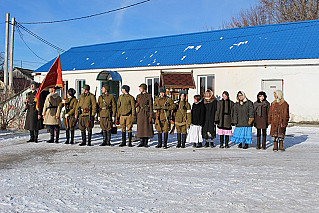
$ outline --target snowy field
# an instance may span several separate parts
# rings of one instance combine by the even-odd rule
[[[285,142],[286,152],[272,152],[272,143],[268,137],[266,151],[253,148],[245,150],[233,146],[229,149],[209,148],[194,149],[190,145],[185,149],[176,149],[176,135],[170,139],[169,144],[170,148],[166,150],[155,148],[157,136],[150,140],[150,148],[125,147],[119,148],[120,134],[113,135],[113,147],[100,147],[101,135],[95,134],[93,138],[94,147],[81,147],[77,145],[53,144],[42,142],[37,144],[24,142],[29,138],[25,133],[0,132],[0,212],[182,212],[319,212],[319,127],[290,127],[287,131],[288,135]],[[42,131],[39,139],[43,141],[48,139],[49,134]],[[76,131],[76,141],[80,142],[80,132]],[[65,133],[61,131],[61,142],[65,140]],[[97,128],[93,130],[96,134],[101,130]],[[220,144],[217,138],[216,145]]]

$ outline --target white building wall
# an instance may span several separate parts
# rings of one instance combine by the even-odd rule
[[[319,100],[316,93],[319,91],[319,59],[309,59],[305,60],[266,61],[241,62],[205,65],[193,65],[162,67],[152,67],[117,69],[108,69],[106,70],[118,71],[122,78],[122,84],[128,84],[131,88],[131,94],[135,97],[139,93],[138,88],[140,84],[145,82],[145,77],[160,77],[160,70],[178,72],[193,71],[196,87],[198,86],[197,75],[215,75],[215,95],[220,96],[224,90],[229,91],[231,100],[236,101],[236,95],[239,90],[243,90],[249,99],[254,102],[257,94],[262,88],[262,80],[277,79],[283,79],[284,83],[283,87],[284,97],[290,105],[291,121],[296,122],[310,121],[311,122],[319,122],[319,109],[318,111]],[[91,85],[91,92],[94,93],[95,87],[98,87],[98,96],[100,89],[100,82],[95,80],[99,72],[106,69],[99,70],[71,71],[63,72],[63,80],[68,80],[69,87],[75,88],[75,81],[78,79],[85,79],[87,84]],[[193,104],[193,96],[199,92],[196,88],[189,91],[189,101]],[[45,74],[42,74],[40,77],[36,75],[35,80],[42,81]],[[269,97],[274,94],[268,94]]]

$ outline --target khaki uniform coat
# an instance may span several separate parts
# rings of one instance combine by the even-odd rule
[[[174,120],[177,133],[179,133],[186,134],[186,130],[188,129],[191,123],[191,105],[186,101],[180,101],[176,103],[176,106],[174,114]]]
[[[162,133],[162,132],[167,133],[170,129],[171,111],[174,110],[176,106],[170,97],[165,96],[163,97],[159,97],[155,99],[154,104],[154,112],[156,113],[155,126],[157,132]]]
[[[152,97],[150,94],[146,93],[142,93],[138,95],[137,95],[136,99],[137,111],[137,136],[138,138],[149,137],[153,137],[154,134],[153,129],[152,121],[153,107],[153,102]]]
[[[135,100],[133,96],[129,94],[121,94],[119,98],[117,104],[117,121],[119,121],[123,133],[124,132],[126,131],[126,128],[128,132],[132,132],[132,130],[133,124],[136,118]]]
[[[70,97],[72,98],[68,98],[65,100],[65,104],[61,102],[59,105],[58,110],[59,118],[63,107],[65,107],[65,109],[63,111],[62,115],[64,127],[68,129],[74,129],[75,125],[74,123],[75,121],[75,117],[74,119],[77,104],[78,102],[76,98],[74,97]],[[67,119],[65,116],[65,114],[67,114],[69,115]]]
[[[99,114],[100,120],[100,127],[101,127],[103,131],[110,131],[112,128],[113,124],[112,117],[115,117],[116,113],[116,105],[114,96],[111,94],[107,94],[105,93],[98,97]]]
[[[58,107],[59,105],[62,101],[61,97],[56,93],[50,93],[46,98],[44,105],[43,112],[44,121],[43,123],[47,125],[60,125],[61,123],[59,115],[58,111]],[[56,117],[57,116],[59,117],[57,120]]]
[[[76,114],[78,116],[79,124],[79,128],[81,131],[85,131],[87,129],[91,132],[94,125],[94,117],[96,113],[97,105],[95,96],[91,93],[87,93],[89,94],[81,94],[79,98],[75,112],[75,116]],[[89,123],[89,112],[90,103],[91,103],[92,111],[91,116],[91,120]],[[79,106],[81,109],[81,115],[79,115]]]
[[[289,106],[287,102],[283,99],[281,99],[278,104],[277,100],[273,101],[270,107],[268,115],[268,122],[271,126],[270,135],[274,137],[279,137],[284,138],[286,130],[287,125],[288,127],[289,115]]]

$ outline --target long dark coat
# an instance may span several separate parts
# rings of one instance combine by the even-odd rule
[[[267,129],[268,125],[268,112],[270,107],[270,103],[266,100],[262,101],[264,102],[256,101],[254,104],[254,124],[257,129]]]
[[[289,107],[288,103],[284,100],[283,99],[278,103],[275,99],[274,103],[273,101],[269,110],[268,118],[268,122],[271,126],[270,135],[274,137],[279,137],[284,138],[286,130],[287,125],[288,127],[289,115]]]
[[[235,103],[234,107],[233,124],[237,125],[235,126],[238,127],[248,127],[253,126],[249,124],[249,120],[250,118],[254,118],[254,114],[253,103],[249,100],[245,100],[242,105],[238,102]]]
[[[199,101],[201,102],[195,103],[192,105],[191,116],[192,123],[193,125],[197,125],[204,126],[205,122],[205,107],[203,101]]]
[[[38,115],[42,116],[42,111],[40,110],[39,112],[36,108],[36,103],[34,100],[34,99],[37,92],[36,90],[33,92],[31,91],[27,93],[27,100],[28,100],[26,104],[27,113],[26,114],[25,127],[23,127],[27,130],[39,130],[44,128],[43,124],[43,120],[42,117],[39,121],[38,116]],[[39,108],[42,109],[43,107],[43,99],[45,99],[41,93],[39,101]]]
[[[233,114],[234,102],[228,99],[226,100],[222,99],[221,101],[218,101],[217,106],[217,110],[215,118],[215,120],[219,129],[230,130],[232,130],[232,120]]]
[[[203,138],[207,138],[205,139],[211,138],[211,139],[216,137],[216,129],[215,120],[215,116],[217,109],[217,101],[215,97],[214,97],[210,99],[204,99],[205,111],[205,123],[202,129],[202,134]]]
[[[153,137],[154,134],[153,129],[152,121],[153,105],[152,97],[150,94],[146,93],[142,93],[138,95],[137,95],[136,99],[137,111],[137,136],[138,138],[149,137]]]

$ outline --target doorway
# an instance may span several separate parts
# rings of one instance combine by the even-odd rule
[[[273,91],[279,90],[283,91],[283,86],[284,80],[282,79],[275,79],[273,80],[262,80],[262,89],[267,95],[268,96],[267,99],[270,103],[274,101]]]

